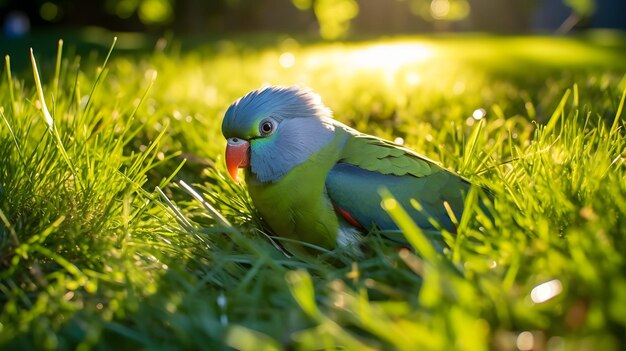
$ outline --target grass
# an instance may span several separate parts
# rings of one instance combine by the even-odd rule
[[[623,349],[626,344],[626,186],[624,104],[626,62],[623,36],[591,36],[574,38],[516,37],[410,37],[340,43],[318,43],[286,37],[258,37],[215,40],[189,48],[177,41],[139,52],[101,49],[81,53],[81,42],[67,41],[55,50],[34,50],[33,63],[22,50],[7,58],[0,80],[0,342],[2,349],[323,349],[550,350]],[[341,249],[309,256],[287,257],[271,243],[243,188],[228,181],[222,157],[224,142],[220,132],[222,114],[233,99],[266,82],[277,84],[303,83],[314,88],[342,121],[369,133],[392,139],[401,137],[407,145],[493,190],[492,220],[480,214],[475,193],[468,198],[469,214],[461,219],[457,236],[443,234],[449,248],[438,253],[390,197],[382,203],[403,229],[412,249],[399,249],[374,232],[365,238],[369,252],[360,257]],[[181,179],[205,197],[206,204],[196,201],[181,184]],[[213,216],[207,205],[225,216],[225,222]],[[125,36],[116,44],[124,48]]]

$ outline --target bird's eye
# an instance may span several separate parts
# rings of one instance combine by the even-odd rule
[[[270,135],[274,130],[274,125],[272,121],[270,120],[266,120],[262,121],[259,127],[260,134],[264,136]]]

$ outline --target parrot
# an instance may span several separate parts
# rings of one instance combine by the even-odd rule
[[[243,169],[248,194],[263,220],[276,235],[328,249],[359,244],[363,236],[375,228],[381,231],[398,232],[399,228],[381,205],[380,189],[386,189],[408,213],[417,226],[426,231],[445,229],[451,232],[456,230],[450,211],[460,220],[464,210],[464,198],[472,184],[461,176],[445,169],[442,165],[404,146],[356,130],[334,119],[332,111],[322,103],[321,97],[310,88],[302,86],[280,86],[270,85],[249,92],[232,103],[225,112],[222,124],[222,133],[226,141],[225,160],[227,171],[234,181],[239,182],[239,169]],[[438,223],[438,229],[431,219]]]

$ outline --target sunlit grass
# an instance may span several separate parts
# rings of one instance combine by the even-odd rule
[[[626,248],[626,179],[624,127],[625,47],[613,37],[603,39],[523,37],[425,37],[339,43],[309,43],[289,37],[221,39],[186,50],[185,43],[160,41],[151,51],[131,55],[118,52],[147,38],[121,37],[107,62],[105,51],[78,57],[67,39],[58,52],[33,50],[39,74],[12,68],[14,54],[7,60],[0,81],[0,345],[7,349],[222,349],[228,346],[240,349],[435,349],[439,350],[586,349],[621,350],[626,343],[626,270],[623,253]],[[222,113],[235,98],[264,84],[307,84],[317,91],[339,120],[374,135],[396,139],[491,189],[496,199],[482,198],[493,217],[478,207],[480,192],[471,192],[466,200],[470,215],[459,220],[458,234],[442,233],[448,248],[440,252],[430,238],[407,220],[397,202],[385,195],[382,203],[405,233],[409,247],[399,248],[377,233],[370,233],[361,257],[349,250],[310,248],[319,255],[289,257],[274,245],[242,187],[227,179],[222,158],[225,143],[220,133]],[[32,66],[29,58],[21,67]]]

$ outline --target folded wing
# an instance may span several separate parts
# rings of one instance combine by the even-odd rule
[[[406,148],[375,137],[348,130],[349,135],[343,150],[341,159],[330,171],[326,180],[326,190],[335,207],[348,214],[364,228],[369,229],[375,226],[382,230],[398,230],[397,226],[382,208],[379,190],[385,188],[390,191],[399,203],[406,209],[417,225],[426,230],[434,229],[432,218],[445,229],[453,231],[454,226],[443,204],[447,202],[457,218],[461,218],[463,210],[463,197],[471,185],[461,177],[442,168],[434,162]]]

